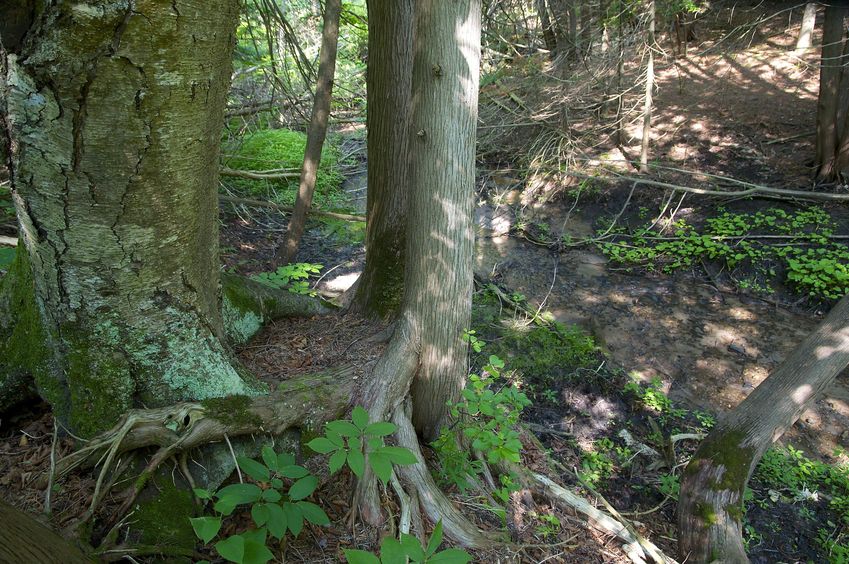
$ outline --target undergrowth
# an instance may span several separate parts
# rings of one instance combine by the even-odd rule
[[[679,269],[696,268],[706,261],[717,263],[741,288],[768,294],[774,292],[773,282],[782,274],[787,285],[802,294],[821,299],[838,299],[849,292],[849,247],[833,239],[836,225],[827,212],[818,206],[789,212],[777,207],[754,213],[733,213],[720,208],[720,214],[706,220],[700,229],[680,219],[672,225],[673,233],[669,235],[648,224],[629,232],[620,226],[612,229],[621,236],[616,241],[599,243],[600,249],[612,262],[642,266],[649,270],[659,269],[667,274]]]
[[[261,171],[280,170],[297,173],[302,165],[306,143],[306,134],[286,129],[263,129],[247,136],[232,147],[222,149],[225,154],[224,165],[233,169],[249,171]],[[313,206],[320,209],[331,210],[347,210],[348,200],[346,195],[341,189],[342,176],[338,169],[340,154],[331,137],[324,145],[317,175]],[[234,177],[221,177],[224,182],[239,192],[251,196],[268,198],[281,205],[293,205],[296,198],[299,179],[296,175],[290,178],[257,180]]]

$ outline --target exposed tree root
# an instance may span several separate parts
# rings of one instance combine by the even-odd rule
[[[159,447],[142,475],[144,480],[168,457],[208,443],[222,441],[225,434],[231,437],[258,434],[279,435],[291,427],[320,430],[323,423],[341,416],[348,406],[353,387],[352,367],[344,367],[283,382],[272,395],[257,397],[238,396],[203,402],[186,402],[160,408],[131,410],[114,428],[94,439],[81,449],[58,461],[56,467],[57,476],[62,476],[76,468],[88,468],[103,462],[97,484],[102,484],[118,454],[151,446]]]

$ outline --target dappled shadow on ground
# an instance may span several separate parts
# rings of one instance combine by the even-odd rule
[[[646,382],[658,377],[672,398],[689,408],[720,414],[734,407],[748,395],[818,323],[815,315],[794,313],[761,300],[718,289],[708,280],[695,273],[666,276],[649,274],[631,275],[607,267],[607,259],[591,250],[576,250],[557,254],[504,234],[481,228],[475,269],[483,277],[496,277],[512,290],[533,297],[532,304],[542,303],[562,322],[579,324],[589,329],[608,349],[611,361]],[[849,379],[841,378],[807,411],[785,438],[801,445],[810,454],[829,457],[836,446],[849,447]],[[488,210],[478,216],[484,227],[510,224],[504,212]],[[554,210],[545,216],[552,225],[560,225],[563,216]],[[580,233],[581,228],[573,218],[569,225]]]

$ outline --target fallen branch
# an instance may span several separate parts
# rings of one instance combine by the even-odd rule
[[[587,516],[589,524],[602,532],[613,535],[625,543],[624,549],[631,562],[645,564],[647,555],[660,564],[670,564],[676,562],[664,554],[647,539],[635,537],[629,526],[594,507],[586,500],[560,486],[544,475],[530,472],[530,476],[536,481],[542,494],[566,505]]]
[[[596,176],[575,172],[565,172],[564,174],[577,178],[595,180],[606,180],[611,181],[624,180],[638,184],[657,187],[702,195],[735,198],[754,196],[762,196],[776,198],[802,199],[824,201],[849,202],[849,194],[839,194],[782,189],[750,184],[746,184],[752,187],[744,190],[729,191],[689,187],[658,181],[624,175],[615,174],[607,176]]]
[[[289,178],[298,178],[301,173],[295,172],[258,171],[246,171],[220,167],[219,174],[223,176],[239,177],[243,178],[259,180],[273,180]]]
[[[4,236],[0,236],[0,245],[4,246],[8,246],[17,247],[18,243],[18,238],[14,237]]]
[[[290,212],[294,209],[290,206],[286,206],[267,201],[222,195],[219,195],[219,201],[221,201],[253,207],[258,207],[275,209],[286,212]],[[366,222],[366,217],[362,216],[310,209],[308,213],[315,216],[332,218],[347,221]]]

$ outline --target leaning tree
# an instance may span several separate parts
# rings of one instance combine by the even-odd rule
[[[740,404],[722,418],[702,443],[683,472],[678,507],[679,547],[682,558],[689,562],[748,562],[742,538],[743,497],[745,488],[757,464],[769,446],[778,439],[849,364],[849,297],[844,297],[809,336]]]

